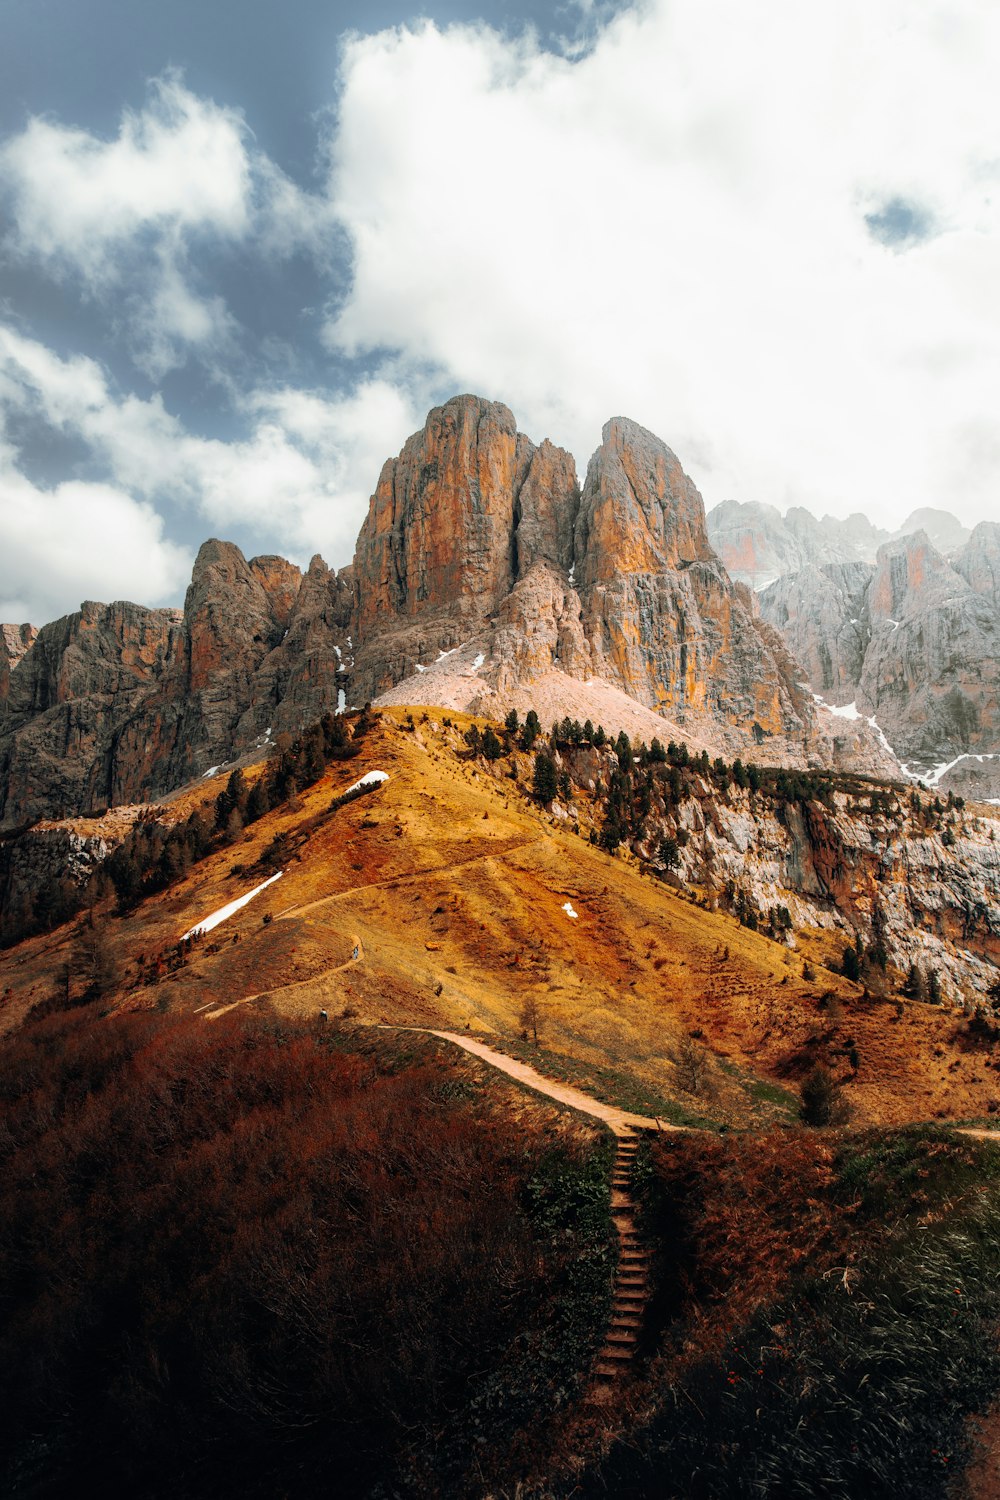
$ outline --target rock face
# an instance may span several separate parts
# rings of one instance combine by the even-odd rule
[[[538,449],[520,433],[508,408],[463,396],[432,412],[425,427],[384,468],[359,540],[354,569],[354,634],[359,643],[352,691],[357,700],[388,691],[412,674],[434,673],[441,656],[455,654],[470,682],[467,706],[493,710],[553,671],[575,680],[599,679],[666,717],[694,738],[738,751],[770,741],[763,757],[830,756],[816,725],[815,708],[783,643],[756,618],[751,599],[732,584],[708,540],[702,499],[670,449],[651,433],[622,417],[608,422],[580,493],[571,456],[545,442]],[[430,682],[420,682],[420,701],[429,701]],[[475,652],[467,664],[461,648]]]
[[[631,695],[682,722],[714,719],[750,730],[755,723],[768,735],[801,739],[808,735],[810,708],[761,633],[746,600],[741,598],[708,541],[701,497],[669,448],[640,426],[620,418],[605,425],[602,444],[589,465],[576,526],[576,583],[582,601],[584,629],[601,674],[620,684]]]
[[[761,615],[782,632],[795,659],[803,665],[812,688],[836,705],[854,700],[871,632],[865,614],[865,596],[875,568],[863,563],[833,563],[822,567],[812,565],[776,581],[761,595]]]
[[[874,527],[864,514],[856,513],[843,520],[828,516],[818,520],[804,507],[791,507],[784,516],[773,506],[752,502],[725,501],[714,507],[707,517],[708,535],[731,576],[759,591],[784,575],[801,572],[804,568],[874,561],[878,546],[891,538],[889,532]]]
[[[988,523],[979,527],[951,565],[921,532],[882,546],[873,568],[814,567],[771,585],[760,598],[763,616],[784,632],[793,653],[806,667],[814,690],[834,704],[854,702],[862,715],[874,718],[899,756],[915,772],[937,783],[945,774],[938,769],[966,756],[960,765],[951,766],[946,784],[973,794],[990,795],[1000,782],[1000,615],[995,585],[1000,573],[1000,528]]]
[[[370,698],[414,671],[423,660],[464,643],[495,615],[514,586],[536,565],[550,563],[567,571],[571,565],[573,523],[579,490],[572,456],[546,442],[539,449],[518,431],[508,407],[464,395],[432,411],[423,430],[409,439],[398,457],[385,463],[358,540],[353,570],[354,592],[353,634],[358,643],[353,691],[357,700]]]
[[[453,656],[460,668],[462,705],[491,711],[530,695],[532,683],[546,682],[546,702],[582,704],[589,685],[602,705],[625,704],[662,717],[665,732],[764,761],[885,767],[885,754],[865,724],[824,724],[785,641],[759,613],[749,591],[731,581],[709,541],[701,498],[669,447],[623,417],[607,423],[581,493],[572,456],[547,441],[538,446],[520,432],[507,406],[463,395],[432,411],[426,423],[382,469],[351,567],[335,573],[316,557],[305,575],[279,557],[245,558],[233,544],[211,540],[200,550],[182,612],[92,604],[39,633],[8,627],[0,660],[0,826],[153,798],[350,702],[359,704],[388,690],[398,694]]]
[[[0,700],[0,827],[154,798],[215,765],[232,759],[282,728],[294,729],[338,705],[338,653],[347,651],[351,594],[348,569],[336,575],[317,557],[305,577],[280,557],[246,559],[234,545],[210,540],[200,549],[183,610],[150,610],[131,603],[85,604],[79,612],[44,627],[8,675],[6,697]]]
[[[9,692],[10,674],[33,643],[38,633],[34,627],[27,623],[19,625],[7,624],[0,625],[0,703],[5,702]]]
[[[976,527],[967,543],[954,559],[955,570],[965,579],[970,588],[990,601],[995,609],[1000,613],[1000,523],[984,522]]]
[[[842,520],[828,515],[818,520],[804,507],[792,507],[783,515],[773,506],[752,502],[726,501],[713,508],[706,518],[709,537],[731,576],[760,591],[783,576],[833,564],[874,563],[880,545],[923,531],[937,551],[949,554],[969,541],[970,532],[950,512],[929,508],[914,511],[894,533],[875,527],[862,513],[855,513]]]
[[[176,610],[149,610],[125,601],[109,605],[86,602],[80,611],[44,627],[9,675],[8,693],[0,708],[0,827],[44,816],[61,816],[89,806],[108,804],[113,786],[116,730],[128,721],[162,676],[177,647],[181,618]]]

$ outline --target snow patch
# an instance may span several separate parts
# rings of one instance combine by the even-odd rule
[[[827,703],[820,695],[812,693],[815,702],[834,716],[852,721],[860,720],[862,716],[857,709],[856,702],[841,706],[834,706]]]
[[[345,797],[367,786],[375,785],[389,780],[388,773],[380,770],[375,770],[368,773],[342,792],[338,793],[337,797]]]
[[[576,577],[575,570],[575,562],[569,570],[568,579],[570,587],[575,587],[575,581]]]
[[[266,888],[282,877],[283,871],[279,872],[247,893],[214,912],[183,934],[181,942],[196,935],[203,935],[210,931],[245,906]]]
[[[484,654],[480,652],[476,656],[472,664],[471,670],[475,672],[479,670],[485,663],[485,658]]]
[[[338,693],[336,713],[339,715],[344,713],[346,708],[346,693],[343,688],[339,688]]]
[[[457,651],[460,647],[456,647],[448,650],[441,649],[435,661],[439,662],[442,661],[449,657]]]
[[[426,667],[418,663],[415,667],[416,673],[423,673],[427,671]]]
[[[963,761],[974,760],[981,764],[1000,759],[1000,753],[978,753],[970,752],[961,754],[951,761],[939,764],[926,773],[916,771],[904,766],[904,770],[915,779],[923,780],[928,787],[937,787],[945,775],[960,765]]]
[[[561,908],[567,915],[569,917],[573,919],[577,919],[578,915],[572,906],[571,902],[568,901],[563,904]]]

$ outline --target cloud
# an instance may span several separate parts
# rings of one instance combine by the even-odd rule
[[[157,395],[148,400],[114,393],[98,363],[81,355],[66,361],[39,343],[0,325],[0,411],[40,422],[52,430],[82,439],[117,491],[135,497],[139,508],[182,504],[199,513],[208,528],[255,538],[259,544],[305,562],[318,549],[335,565],[348,561],[383,461],[423,419],[405,395],[386,379],[368,378],[341,397],[290,388],[250,390],[240,401],[248,435],[226,442],[189,433]]]
[[[185,361],[190,351],[206,356],[231,344],[237,328],[221,297],[207,290],[197,260],[205,245],[237,246],[252,240],[256,254],[284,257],[303,247],[318,256],[330,232],[329,215],[321,200],[300,190],[255,146],[241,112],[198,97],[185,87],[179,74],[171,72],[152,82],[144,110],[123,112],[117,136],[107,141],[52,120],[35,117],[0,149],[0,189],[9,201],[12,227],[5,243],[7,252],[81,288],[87,296],[109,306],[123,327],[140,367],[155,378]]]
[[[145,604],[172,603],[182,596],[192,563],[191,552],[165,539],[162,518],[150,506],[113,487],[96,483],[67,482],[48,490],[36,487],[17,470],[15,456],[6,444],[0,444],[0,620],[41,623],[76,608],[86,597],[107,601],[126,597]]]
[[[441,390],[474,389],[509,402],[529,433],[563,442],[585,461],[607,416],[624,411],[665,436],[700,483],[710,504],[730,496],[897,521],[916,504],[951,504],[970,517],[996,513],[996,467],[975,462],[968,435],[992,416],[992,393],[1000,384],[1000,164],[994,155],[1000,116],[993,64],[1000,40],[1000,14],[971,0],[842,4],[823,8],[776,0],[763,10],[730,0],[653,0],[614,17],[580,59],[544,52],[530,34],[510,39],[483,26],[418,25],[351,40],[344,52],[338,117],[328,142],[330,199],[354,249],[354,281],[325,326],[330,349],[348,357],[392,351],[401,370],[435,367]],[[908,227],[891,205],[910,205]]]

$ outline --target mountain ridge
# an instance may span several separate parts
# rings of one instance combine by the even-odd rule
[[[464,395],[437,407],[380,474],[351,566],[334,571],[316,556],[306,573],[274,555],[248,559],[233,544],[211,539],[199,551],[182,612],[94,603],[37,631],[6,629],[0,675],[0,827],[152,798],[338,708],[399,691],[404,680],[427,693],[431,667],[454,651],[469,648],[468,694],[458,706],[488,710],[525,705],[533,684],[545,678],[551,711],[561,717],[596,685],[602,711],[634,714],[626,699],[694,742],[731,753],[750,750],[769,763],[860,764],[885,771],[892,763],[867,727],[832,721],[818,710],[781,638],[758,616],[751,594],[731,581],[708,540],[702,499],[667,444],[625,417],[609,420],[581,488],[571,454],[521,434],[507,406]]]

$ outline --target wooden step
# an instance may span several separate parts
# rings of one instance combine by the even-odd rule
[[[638,1313],[613,1313],[609,1321],[609,1329],[624,1331],[630,1330],[636,1333],[641,1327],[642,1321]]]
[[[632,1346],[625,1347],[616,1344],[606,1343],[599,1352],[598,1357],[599,1361],[615,1361],[620,1365],[628,1364],[631,1360],[633,1355]]]
[[[594,1371],[596,1377],[603,1381],[616,1381],[621,1377],[622,1367],[616,1363],[599,1359]]]
[[[634,1329],[611,1328],[606,1335],[606,1344],[632,1349],[637,1345],[638,1335]]]

